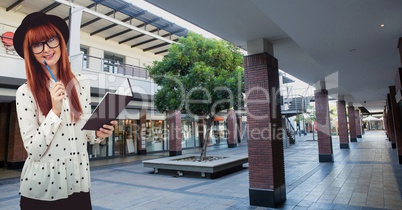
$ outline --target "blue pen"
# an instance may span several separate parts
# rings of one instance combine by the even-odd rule
[[[47,69],[54,80],[56,83],[57,81],[57,80],[55,76],[48,65],[45,60],[43,61]]]

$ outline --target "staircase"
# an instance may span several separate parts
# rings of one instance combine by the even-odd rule
[[[287,116],[288,117],[299,114],[305,113],[308,107],[310,99],[310,97],[296,97],[292,98],[288,98],[284,99],[284,104],[282,107],[281,112],[282,114]]]
[[[289,139],[289,143],[291,144],[295,144],[295,138],[294,137],[288,128],[286,128],[286,134]]]

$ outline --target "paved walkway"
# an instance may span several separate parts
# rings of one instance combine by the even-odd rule
[[[311,134],[300,137],[296,136],[296,144],[285,149],[287,200],[279,209],[402,209],[401,191],[402,187],[402,165],[397,164],[395,149],[391,149],[390,144],[382,131],[372,131],[367,133],[356,143],[350,143],[350,150],[340,150],[338,137],[333,136],[333,143],[335,163],[318,163],[318,156],[317,141],[312,141]],[[224,209],[266,209],[260,207],[250,206],[248,198],[248,172],[246,163],[244,170],[213,180],[197,178],[176,177],[158,174],[152,174],[152,169],[143,167],[141,162],[143,158],[150,159],[168,155],[165,153],[156,153],[143,156],[138,156],[121,159],[98,161],[92,161],[92,185],[91,194],[94,210],[119,209],[207,209],[215,210]],[[19,209],[19,197],[18,193],[19,181],[17,177],[0,180],[0,209]],[[214,147],[209,147],[209,154],[247,154],[247,145],[242,145],[233,149]],[[193,153],[198,154],[198,149],[182,151],[186,154]],[[124,161],[121,163],[109,165],[120,161]]]

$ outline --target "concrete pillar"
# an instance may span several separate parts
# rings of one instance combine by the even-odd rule
[[[394,134],[395,141],[395,148],[397,148],[397,153],[399,161],[399,164],[402,164],[402,125],[401,112],[399,107],[397,103],[395,98],[396,92],[395,86],[391,86],[389,87],[390,93],[390,97],[391,107],[393,115]]]
[[[278,63],[277,59],[268,53],[264,52],[263,53],[246,56],[244,58],[245,80],[247,110],[247,128],[249,172],[249,195],[250,205],[269,207],[274,208],[286,200],[286,192],[284,162],[284,156],[282,136],[282,122],[278,91],[279,89],[279,82]]]
[[[328,90],[322,89],[315,92],[315,106],[316,110],[317,128],[317,133],[319,156],[319,162],[332,162],[334,161],[332,144],[332,140],[330,126],[329,110],[328,97]]]
[[[345,101],[343,100],[338,100],[337,105],[338,124],[338,129],[340,144],[340,149],[349,149],[349,141],[347,124],[346,105]]]
[[[357,142],[356,129],[355,114],[354,107],[350,105],[348,107],[348,118],[349,128],[350,142]]]
[[[390,93],[388,94],[387,95],[387,99],[388,117],[389,133],[389,137],[391,142],[391,146],[394,150],[396,147],[395,131],[394,120],[394,113],[392,107],[392,102],[391,98],[392,98]]]
[[[360,111],[359,109],[355,109],[355,115],[356,131],[356,137],[358,138],[362,138],[362,129],[361,122]]]
[[[139,132],[140,134],[138,140],[137,138],[138,151],[137,151],[139,155],[144,155],[147,153],[146,148],[146,142],[147,138],[146,129],[147,131],[146,124],[146,109],[141,109],[139,114],[140,114],[138,122],[139,124]]]
[[[227,140],[228,146],[229,148],[233,148],[237,147],[237,126],[236,114],[234,110],[232,109],[231,108],[228,112],[227,117],[227,131],[228,129]]]
[[[69,52],[71,68],[76,71],[81,71],[82,69],[82,65],[83,55],[80,49],[80,45],[81,43],[80,39],[81,23],[83,10],[84,8],[80,6],[76,5],[75,6],[70,8],[69,17],[69,22],[70,38],[68,44],[68,52]]]

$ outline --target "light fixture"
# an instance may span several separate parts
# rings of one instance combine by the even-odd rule
[[[355,49],[350,49],[349,52],[355,52],[357,50]]]
[[[380,24],[379,27],[381,28],[385,27],[385,24]]]

